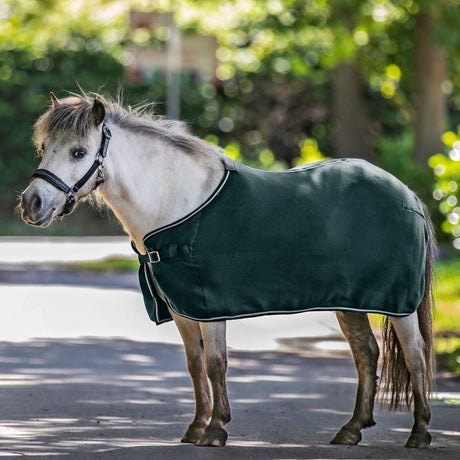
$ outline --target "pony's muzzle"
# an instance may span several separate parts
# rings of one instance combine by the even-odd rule
[[[35,187],[31,184],[21,195],[21,199],[22,219],[28,224],[36,226],[47,226],[53,219],[55,210],[56,210],[47,194],[43,194]]]

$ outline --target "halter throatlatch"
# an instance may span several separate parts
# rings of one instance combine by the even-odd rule
[[[88,181],[97,170],[97,175],[95,185],[92,191],[94,190],[105,181],[103,172],[104,162],[111,137],[111,133],[108,127],[103,122],[102,127],[102,137],[101,146],[98,152],[95,160],[92,165],[83,177],[72,186],[68,186],[65,182],[53,173],[45,169],[38,169],[33,172],[32,178],[41,178],[48,182],[58,189],[62,191],[66,194],[66,202],[62,211],[59,215],[60,218],[71,213],[76,203],[76,194]]]

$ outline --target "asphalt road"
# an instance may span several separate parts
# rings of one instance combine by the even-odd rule
[[[332,314],[308,314],[238,321],[229,323],[229,390],[233,419],[228,426],[229,440],[225,448],[201,448],[180,444],[180,439],[193,415],[194,403],[190,379],[186,371],[184,354],[172,325],[154,326],[148,322],[132,276],[121,281],[111,277],[36,270],[28,274],[5,270],[0,275],[0,302],[2,314],[0,327],[0,393],[0,456],[58,457],[73,459],[247,459],[460,459],[460,381],[446,374],[438,373],[437,398],[432,404],[432,447],[427,450],[412,450],[403,448],[412,424],[412,415],[408,412],[389,413],[385,407],[376,407],[376,426],[364,431],[361,445],[353,447],[328,445],[329,441],[351,415],[356,389],[356,375],[350,355],[337,335],[337,325]],[[259,351],[250,339],[257,339]]]
[[[429,450],[413,450],[402,448],[411,426],[411,414],[406,412],[392,413],[378,407],[376,413],[377,426],[365,431],[361,445],[356,447],[332,446],[327,443],[349,416],[353,405],[356,380],[351,359],[342,353],[322,354],[315,352],[306,344],[291,342],[298,347],[289,351],[249,352],[230,351],[228,382],[233,418],[228,426],[229,442],[225,448],[202,448],[180,444],[180,438],[193,414],[194,402],[182,349],[176,345],[156,344],[110,339],[82,339],[78,340],[41,340],[18,344],[0,343],[0,402],[2,409],[2,422],[0,428],[0,456],[39,456],[43,458],[59,456],[74,459],[227,459],[429,459],[433,458],[458,459],[460,450],[459,406],[434,400],[432,425],[433,445]],[[440,379],[438,389],[451,390],[449,379]]]

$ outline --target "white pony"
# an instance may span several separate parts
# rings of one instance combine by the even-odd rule
[[[224,164],[218,148],[190,135],[180,123],[159,119],[132,109],[126,109],[97,95],[85,95],[58,100],[52,93],[52,104],[35,124],[34,141],[42,153],[42,161],[30,184],[21,197],[22,217],[26,223],[45,228],[59,216],[71,213],[75,204],[95,191],[108,204],[129,234],[141,255],[146,253],[143,238],[148,233],[189,215],[207,200],[219,184],[224,174]],[[425,276],[425,294],[417,311],[407,316],[387,318],[384,329],[383,366],[382,373],[383,391],[391,393],[391,409],[414,402],[414,424],[406,447],[428,447],[432,438],[427,428],[431,413],[427,401],[431,380],[432,356],[431,305],[432,255],[432,238],[430,234]],[[225,322],[202,322],[190,320],[170,311],[183,339],[189,371],[193,382],[196,402],[196,413],[181,441],[202,446],[223,446],[228,438],[224,427],[231,419],[226,386],[227,355]],[[361,429],[374,425],[373,410],[377,386],[377,364],[379,349],[365,313],[337,312],[337,317],[343,332],[350,344],[359,377],[355,408],[351,418],[339,431],[331,443],[355,445],[361,440]]]

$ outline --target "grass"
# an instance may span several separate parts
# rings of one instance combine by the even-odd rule
[[[437,359],[440,365],[459,375],[460,375],[460,259],[452,259],[454,260],[445,261],[438,263],[435,270],[436,284],[436,292],[435,290],[437,308],[434,316],[435,344]]]
[[[437,338],[435,347],[436,351],[436,355],[438,363],[444,368],[449,370],[455,373],[460,376],[460,338]]]
[[[139,266],[139,262],[135,259],[121,258],[109,258],[98,261],[79,262],[70,264],[71,267],[77,270],[85,271],[89,271],[97,273],[110,272],[112,273],[117,272],[126,272],[137,271]]]

